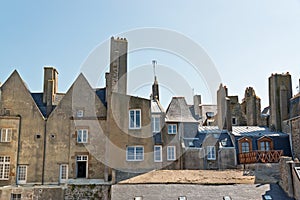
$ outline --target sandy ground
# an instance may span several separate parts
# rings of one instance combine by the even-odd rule
[[[146,184],[162,183],[193,184],[209,184],[213,185],[234,184],[254,184],[255,180],[255,176],[244,176],[242,170],[227,170],[223,171],[209,170],[160,170],[156,171],[152,171],[148,173],[138,176],[132,178],[124,181],[119,182],[119,184],[125,184],[148,183]]]

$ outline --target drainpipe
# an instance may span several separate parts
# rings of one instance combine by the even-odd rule
[[[47,118],[45,118],[44,133],[44,143],[43,156],[42,171],[42,185],[44,185],[45,168],[45,164],[46,148],[46,139],[47,123]]]
[[[20,153],[21,139],[20,140],[21,132],[21,127],[22,119],[21,115],[17,115],[17,116],[19,119],[19,127],[18,136],[18,140],[17,155],[17,160],[16,164],[17,164],[16,169],[16,173],[15,182],[17,186],[18,184],[18,180],[17,176],[18,178],[18,174],[19,158]]]

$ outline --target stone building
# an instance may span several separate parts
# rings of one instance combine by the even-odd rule
[[[288,73],[284,74],[272,74],[269,78],[269,95],[270,117],[270,128],[276,131],[282,131],[282,122],[287,119],[289,118],[289,102],[292,97],[292,92],[291,75]]]

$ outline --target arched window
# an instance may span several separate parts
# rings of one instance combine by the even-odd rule
[[[268,151],[273,150],[273,140],[271,138],[263,136],[264,137],[259,138],[258,141],[258,150],[263,151]]]
[[[250,147],[249,142],[242,142],[242,153],[246,153],[250,151],[249,147],[249,145]]]
[[[242,153],[247,153],[252,151],[252,142],[251,138],[244,137],[238,140],[239,146],[239,152]]]

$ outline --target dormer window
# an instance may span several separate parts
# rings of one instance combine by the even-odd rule
[[[80,118],[84,116],[84,111],[81,109],[80,109],[76,111],[76,117]]]
[[[168,134],[177,134],[177,124],[168,124]]]

